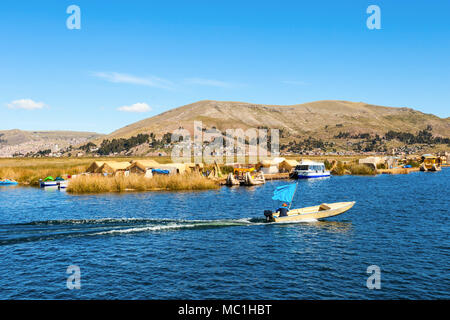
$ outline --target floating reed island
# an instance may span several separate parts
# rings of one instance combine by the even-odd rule
[[[187,173],[175,175],[155,175],[151,178],[146,178],[138,175],[120,176],[95,176],[83,175],[72,178],[66,192],[76,194],[83,194],[102,193],[115,192],[138,191],[180,191],[207,190],[219,188],[219,184],[214,180],[209,179],[201,175],[194,173]]]
[[[0,181],[5,180],[17,181],[19,184],[45,187],[53,185],[39,181],[53,180],[60,182],[52,184],[62,188],[68,186],[67,191],[74,194],[80,194],[133,191],[158,191],[207,190],[219,188],[221,184],[238,185],[248,185],[263,184],[267,180],[295,178],[303,178],[305,170],[317,173],[323,172],[328,175],[352,175],[403,174],[415,171],[428,169],[427,164],[431,171],[439,171],[441,165],[447,165],[447,157],[439,156],[425,155],[404,158],[389,156],[354,157],[316,158],[314,162],[307,159],[295,160],[291,158],[276,157],[269,159],[264,159],[255,164],[227,163],[223,165],[198,163],[172,163],[170,157],[159,157],[139,159],[121,158],[82,158],[78,159],[70,158],[52,159],[48,158],[32,159],[27,158],[19,159],[0,159]],[[426,163],[427,158],[430,163]]]

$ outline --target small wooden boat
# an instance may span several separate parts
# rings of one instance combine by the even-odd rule
[[[68,187],[68,181],[63,179],[64,178],[58,177],[55,180],[55,181],[57,184],[59,189],[64,189]]]
[[[297,209],[293,209],[288,211],[288,215],[283,217],[279,217],[279,213],[274,213],[267,209],[264,213],[267,222],[293,222],[317,220],[334,216],[336,216],[345,212],[352,208],[355,203],[354,201],[350,202],[344,202],[328,203],[324,203],[320,205],[308,207]]]
[[[0,180],[0,186],[9,186],[16,185],[19,183],[13,180],[6,179],[4,180]]]
[[[267,222],[285,223],[307,221],[312,221],[330,217],[336,216],[345,212],[352,208],[356,201],[348,202],[324,203],[314,206],[289,210],[292,204],[298,186],[298,182],[295,184],[289,184],[280,186],[275,189],[272,200],[280,201],[284,202],[283,207],[278,210],[286,213],[286,215],[280,217],[280,213],[269,210],[265,210],[264,213]],[[290,203],[289,208],[287,207],[287,203]]]
[[[44,180],[40,179],[39,182],[41,188],[49,187],[53,187],[58,186],[58,183],[53,177],[49,176],[50,177],[46,177]]]

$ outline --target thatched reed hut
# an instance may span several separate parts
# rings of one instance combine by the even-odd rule
[[[158,168],[161,164],[153,160],[136,160],[138,161],[133,161],[131,165],[127,168],[130,172],[130,173],[139,174],[150,175],[152,169]]]
[[[86,171],[86,172],[91,173],[97,173],[101,167],[102,167],[105,162],[103,161],[94,161],[88,168]]]
[[[263,160],[256,165],[256,169],[261,171],[265,174],[270,174],[279,173],[279,167],[280,163],[281,163],[287,159],[280,157],[274,157],[276,158]]]
[[[294,170],[295,168],[299,163],[298,161],[292,159],[287,159],[282,162],[278,165],[279,172],[290,172]]]
[[[372,168],[372,169],[376,170],[378,165],[380,164],[384,164],[385,160],[385,158],[372,156],[370,157],[368,157],[360,159],[358,161],[359,164],[365,165]]]
[[[129,162],[107,161],[96,171],[97,173],[110,174],[115,175],[128,172],[128,167],[132,164]]]

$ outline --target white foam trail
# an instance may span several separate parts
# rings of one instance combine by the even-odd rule
[[[122,234],[131,233],[142,232],[155,231],[171,229],[189,228],[198,226],[199,225],[187,224],[176,224],[172,225],[154,226],[148,227],[130,228],[126,229],[122,229],[106,231],[94,233],[91,235],[98,235],[117,234]]]
[[[255,225],[260,224],[249,221],[249,218],[243,218],[245,219],[233,220],[178,220],[179,223],[175,223],[164,225],[155,225],[142,227],[138,227],[123,229],[119,229],[104,231],[93,233],[90,235],[101,235],[122,234],[142,232],[146,232],[166,230],[177,229],[195,228],[210,227],[223,227],[228,226],[251,225]]]

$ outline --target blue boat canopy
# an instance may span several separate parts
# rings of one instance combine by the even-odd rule
[[[289,184],[278,187],[275,190],[272,199],[290,203],[291,202],[295,192],[296,188],[296,184],[295,183],[293,184]]]

